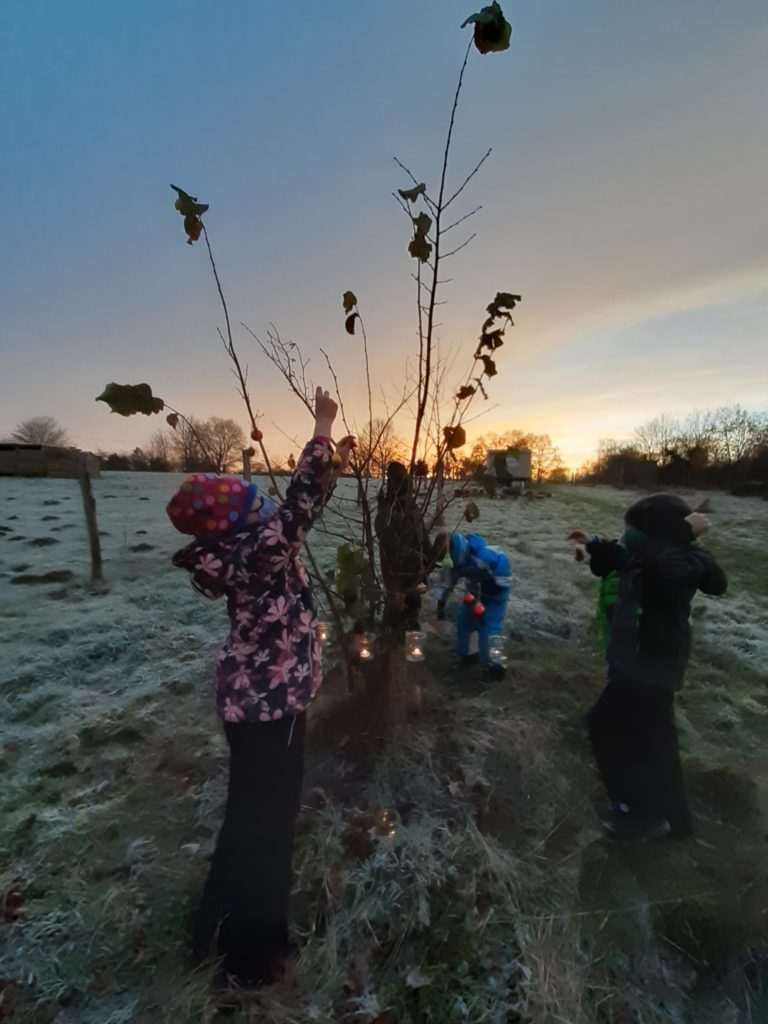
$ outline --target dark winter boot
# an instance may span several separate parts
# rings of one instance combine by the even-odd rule
[[[619,806],[613,809],[609,818],[604,824],[605,837],[611,842],[624,843],[643,842],[647,840],[663,838],[670,834],[670,823],[664,818],[637,816]]]
[[[501,682],[505,677],[505,667],[502,665],[495,664],[493,665],[487,665],[483,672],[483,682]]]
[[[479,662],[479,653],[475,652],[474,654],[466,655],[461,655],[459,659],[459,669],[466,669],[478,664]]]

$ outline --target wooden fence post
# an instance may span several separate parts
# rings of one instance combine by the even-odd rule
[[[96,505],[91,486],[91,478],[87,463],[87,455],[80,453],[77,464],[78,476],[83,502],[86,524],[89,538],[91,561],[91,582],[94,583],[103,581],[102,566],[102,558],[96,513]]]
[[[250,455],[248,449],[242,449],[243,473],[243,478],[248,481],[251,481],[252,477]]]

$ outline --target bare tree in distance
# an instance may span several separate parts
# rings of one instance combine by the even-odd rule
[[[59,446],[64,446],[68,444],[68,435],[66,429],[60,426],[54,418],[49,416],[38,416],[29,418],[19,423],[11,435],[11,439],[20,443]]]
[[[765,415],[747,411],[737,403],[712,410],[695,410],[680,421],[665,413],[636,428],[630,444],[643,456],[659,465],[664,465],[674,456],[687,457],[693,451],[706,463],[734,464],[749,456],[758,444],[766,423]]]
[[[214,471],[221,473],[230,472],[241,464],[243,448],[247,445],[244,432],[237,422],[230,418],[212,417],[203,425],[209,451],[214,463]]]
[[[228,418],[211,417],[206,422],[190,416],[187,422],[179,420],[169,440],[172,455],[182,472],[212,472],[223,473],[235,471],[241,466],[243,449],[246,445],[245,433],[236,421]]]
[[[664,464],[668,458],[667,452],[674,450],[680,431],[680,426],[677,420],[669,414],[665,412],[639,427],[634,432],[632,440],[634,445],[641,454],[650,460],[659,464]]]
[[[739,404],[717,408],[712,415],[714,432],[716,440],[719,460],[730,465],[747,457],[752,451],[764,425],[760,417],[742,408]]]
[[[399,437],[391,420],[377,416],[360,430],[357,445],[357,457],[359,462],[366,467],[368,475],[372,477],[382,477],[389,462],[402,461],[410,456],[406,442]]]
[[[538,484],[560,475],[560,471],[564,468],[562,459],[559,449],[553,444],[549,435],[532,435],[529,445],[531,453],[531,469],[532,479]]]
[[[190,416],[188,421],[179,421],[171,441],[172,450],[174,459],[181,471],[186,473],[209,470],[210,462],[206,457],[201,442],[205,432],[205,423]]]
[[[157,464],[165,464],[170,470],[174,461],[174,435],[167,430],[162,429],[158,429],[151,436],[145,450],[150,462]]]

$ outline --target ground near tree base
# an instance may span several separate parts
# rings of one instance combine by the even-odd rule
[[[600,838],[601,795],[586,748],[582,716],[599,692],[604,671],[591,634],[594,586],[560,538],[571,527],[617,532],[629,495],[603,489],[561,488],[552,499],[510,502],[481,500],[477,528],[510,550],[517,578],[508,624],[509,671],[505,682],[485,688],[476,672],[459,672],[450,649],[450,628],[426,618],[428,660],[405,668],[414,699],[396,739],[384,743],[363,688],[349,698],[345,681],[332,672],[312,716],[304,805],[299,823],[294,917],[302,952],[295,975],[266,993],[213,994],[211,969],[193,970],[187,956],[186,920],[201,885],[221,814],[227,753],[211,709],[208,681],[224,610],[199,599],[167,564],[176,539],[162,523],[162,503],[176,481],[107,475],[97,483],[108,593],[87,590],[87,543],[67,481],[12,481],[0,497],[0,612],[11,625],[2,665],[0,762],[1,1021],[67,1024],[141,1024],[211,1022],[431,1024],[467,1021],[506,1024],[750,1024],[768,1019],[768,859],[766,845],[768,703],[765,503],[713,495],[713,549],[732,576],[731,594],[723,602],[701,601],[695,615],[696,653],[680,704],[680,728],[697,828],[695,840],[612,850]],[[13,579],[60,571],[76,575],[28,586]],[[21,542],[53,532],[63,541],[52,549]],[[136,534],[148,528],[154,551],[132,551]],[[61,519],[41,524],[38,508],[56,502]]]

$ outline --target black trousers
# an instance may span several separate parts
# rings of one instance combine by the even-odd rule
[[[306,717],[304,713],[274,722],[225,724],[225,734],[230,747],[230,768],[225,817],[214,852],[201,903],[194,922],[194,945],[199,957],[214,951],[223,956],[223,968],[246,981],[270,981],[270,962],[289,953],[288,918],[295,822],[299,811],[304,764]]]
[[[589,735],[599,771],[609,798],[613,804],[626,804],[634,817],[667,819],[673,832],[682,836],[691,833],[691,818],[685,793],[674,714],[674,692],[664,688],[627,683],[610,672],[608,684],[587,717]]]

